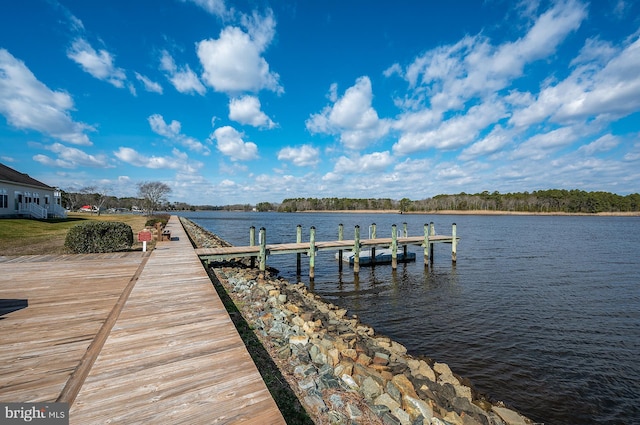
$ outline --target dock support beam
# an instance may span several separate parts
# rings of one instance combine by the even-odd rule
[[[297,253],[296,256],[297,276],[301,276],[301,253]],[[297,225],[296,234],[296,242],[301,244],[302,240],[302,227],[299,223],[299,225]]]
[[[251,246],[255,246],[255,226],[251,226],[250,229],[250,238],[249,236],[250,241],[249,245]],[[255,266],[255,257],[252,256],[250,259],[250,264],[253,269]]]
[[[315,246],[316,230],[313,225],[310,229],[310,236],[309,259],[309,279],[313,280],[315,276],[315,264],[316,248]]]
[[[343,266],[343,250],[341,249],[337,252],[339,252],[339,272],[342,272]],[[340,241],[344,240],[343,237],[343,225],[344,224],[340,223],[338,229],[338,241]]]
[[[354,260],[354,272],[355,274],[359,274],[360,264],[360,230],[360,226],[356,224],[355,228],[354,247],[353,246]]]
[[[392,270],[396,270],[397,268],[397,227],[394,223],[392,226],[392,242],[391,246],[392,258]]]
[[[259,241],[260,245],[259,258],[259,264],[260,276],[263,280],[265,276],[267,251],[266,248],[266,229],[262,226],[259,231]]]
[[[453,223],[452,226],[452,264],[456,265],[457,259],[457,236],[456,238],[457,228],[456,223]]]

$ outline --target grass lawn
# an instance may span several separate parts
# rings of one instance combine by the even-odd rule
[[[123,222],[131,226],[134,233],[134,241],[133,250],[142,250],[142,243],[137,242],[137,232],[143,229],[148,218],[146,215],[126,214],[103,214],[99,215],[86,213],[69,213],[66,219],[37,220],[33,219],[0,219],[0,256],[46,254],[65,254],[64,243],[67,232],[71,227],[88,220],[113,221]],[[154,247],[155,241],[148,243],[148,250]]]

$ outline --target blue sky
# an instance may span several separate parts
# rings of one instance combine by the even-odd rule
[[[114,196],[136,196],[138,182],[161,181],[171,186],[170,201],[218,205],[238,203],[277,202],[290,197],[380,197],[422,199],[444,193],[495,191],[512,192],[555,188],[610,191],[621,195],[640,191],[640,2],[619,0],[577,1],[361,1],[108,0],[27,0],[2,4],[0,16],[0,162],[68,192],[91,186]]]

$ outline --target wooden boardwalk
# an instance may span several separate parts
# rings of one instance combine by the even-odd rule
[[[261,272],[265,271],[268,256],[272,255],[297,253],[297,272],[300,273],[300,257],[303,253],[309,256],[309,276],[312,280],[315,275],[315,258],[318,251],[334,250],[338,252],[338,258],[342,258],[342,250],[353,251],[353,271],[357,274],[360,269],[360,252],[364,247],[373,249],[380,246],[391,249],[391,267],[396,270],[398,261],[397,257],[398,247],[410,245],[417,245],[424,248],[424,263],[426,267],[433,261],[433,248],[436,243],[448,243],[452,245],[452,261],[455,265],[457,258],[457,244],[459,239],[456,234],[456,223],[452,224],[452,235],[436,235],[434,225],[431,223],[424,226],[424,236],[407,236],[406,224],[403,237],[397,237],[397,227],[392,225],[392,238],[375,238],[375,230],[373,238],[365,239],[360,239],[360,228],[355,226],[355,240],[342,240],[343,228],[341,224],[338,231],[339,239],[334,241],[315,241],[315,226],[310,229],[310,240],[306,242],[301,242],[301,225],[297,229],[297,241],[294,243],[266,244],[266,228],[260,228],[260,245],[255,245],[255,228],[250,228],[250,245],[214,248],[206,248],[196,249],[196,254],[205,262],[247,257],[256,257],[260,260],[259,268]],[[375,261],[365,260],[365,264],[374,265]],[[338,267],[342,271],[342,259]]]
[[[195,250],[196,254],[205,259],[217,260],[227,258],[258,257],[260,250],[260,246],[257,245],[253,246],[238,246],[214,248],[200,248]],[[311,242],[302,242],[298,243],[266,244],[267,255],[287,254],[296,253],[308,253],[311,248]],[[341,241],[329,241],[315,242],[314,244],[316,251],[337,250],[349,250],[353,248],[356,240],[343,240]],[[392,238],[377,238],[375,239],[363,239],[359,241],[361,247],[373,247],[380,246],[389,247],[392,243]],[[417,236],[413,237],[401,237],[397,238],[398,245],[412,245],[423,246],[424,242],[424,236]],[[429,237],[429,241],[433,243],[451,243],[453,237],[442,235],[438,235]]]
[[[173,240],[159,243],[149,257],[136,253],[117,258],[92,260],[79,255],[74,259],[21,262],[17,259],[0,259],[0,298],[28,299],[29,307],[6,315],[0,322],[0,402],[67,401],[71,403],[70,416],[71,424],[114,423],[139,424],[155,423],[188,424],[232,423],[285,424],[283,419],[191,245],[178,219],[174,215],[167,225]]]

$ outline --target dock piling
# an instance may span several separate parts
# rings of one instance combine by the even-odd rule
[[[354,260],[354,273],[357,274],[359,273],[360,265],[360,230],[360,226],[356,224],[355,228],[354,247],[353,246]]]
[[[251,246],[255,246],[255,226],[251,226],[250,229],[250,238],[249,236],[250,241],[249,245]],[[250,260],[251,267],[254,268],[255,266],[255,257],[251,257]]]
[[[392,226],[392,242],[391,246],[392,258],[392,270],[396,270],[397,268],[397,227],[394,223]]]
[[[431,240],[431,237],[436,235],[434,222],[430,222],[430,244],[429,248],[430,252],[429,257],[431,263],[433,264],[434,258],[434,244]]]
[[[301,276],[301,253],[297,253],[296,256],[297,276]],[[302,240],[302,227],[299,223],[299,225],[297,225],[296,234],[296,242],[301,244]]]
[[[309,279],[313,280],[315,276],[315,264],[316,248],[315,246],[316,230],[313,225],[310,229],[310,236],[309,259]]]
[[[408,231],[407,222],[403,222],[403,237],[406,238],[408,237]],[[403,245],[403,252],[404,258],[407,258],[407,244]]]
[[[452,226],[452,244],[451,242],[452,248],[452,263],[456,265],[457,257],[457,228],[456,223],[453,223]]]
[[[371,246],[371,254],[370,256],[372,265],[375,265],[376,257],[376,250],[375,246]],[[376,232],[377,234],[376,227],[376,223],[372,223],[371,228],[371,232],[370,239],[376,239]]]
[[[343,264],[343,250],[341,249],[338,251],[339,255],[338,254],[339,262],[339,272],[342,272]],[[343,225],[341,222],[338,227],[338,241],[340,241],[344,240],[343,237]]]
[[[263,280],[265,276],[266,264],[267,251],[266,248],[266,231],[265,227],[261,227],[259,231],[259,241],[260,245],[259,258],[259,263],[260,276]]]
[[[429,266],[429,248],[430,244],[429,237],[429,229],[428,224],[424,224],[424,240],[423,244],[424,250],[423,249],[424,262],[424,266],[427,267]]]

